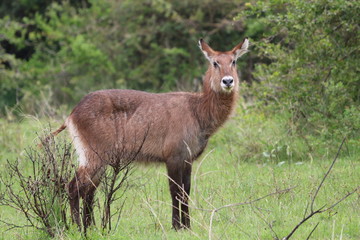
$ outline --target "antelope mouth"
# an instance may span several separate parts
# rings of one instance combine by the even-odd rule
[[[223,92],[226,93],[232,93],[232,92],[234,88],[235,87],[230,87],[232,86],[228,87],[223,87]]]
[[[222,88],[223,92],[227,93],[231,93],[233,91],[234,87],[233,85],[231,86],[222,86]]]
[[[231,92],[233,90],[234,86],[234,80],[232,76],[226,76],[222,78],[221,82],[221,86],[223,90],[223,91],[227,92]]]

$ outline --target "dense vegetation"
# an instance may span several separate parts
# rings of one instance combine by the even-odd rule
[[[125,1],[100,1],[22,1],[17,4],[13,1],[5,2],[1,5],[0,12],[3,16],[0,21],[2,32],[0,46],[1,59],[0,108],[3,115],[10,112],[21,112],[42,115],[54,115],[59,106],[72,106],[87,92],[104,88],[131,88],[150,91],[193,90],[199,87],[204,68],[204,61],[197,47],[197,39],[205,37],[215,49],[228,49],[248,35],[253,43],[252,52],[238,64],[245,84],[243,94],[260,105],[271,105],[276,111],[285,109],[291,113],[289,119],[296,131],[307,131],[326,136],[358,133],[360,126],[359,23],[360,2],[356,1],[258,1],[254,2],[226,1]]]
[[[274,239],[274,232],[283,237],[300,220],[312,194],[337,151],[342,138],[347,137],[342,153],[319,199],[318,206],[335,202],[359,185],[360,115],[360,1],[346,0],[290,0],[249,1],[237,0],[215,1],[118,0],[67,0],[5,0],[0,3],[0,167],[4,170],[7,160],[19,159],[20,163],[27,164],[23,148],[34,145],[36,134],[48,126],[48,121],[56,128],[73,106],[88,92],[106,88],[129,88],[155,92],[178,91],[199,91],[206,64],[197,44],[198,38],[205,38],[214,49],[228,50],[247,36],[251,39],[250,52],[237,62],[242,82],[238,107],[231,121],[213,137],[207,152],[195,166],[199,185],[194,187],[193,206],[194,229],[188,233],[175,233],[170,230],[169,218],[167,179],[163,176],[164,168],[139,168],[124,198],[135,199],[125,204],[118,232],[107,235],[93,231],[92,239],[124,236],[140,238],[149,234],[142,229],[152,226],[150,238],[206,239],[213,230],[213,237],[221,239]],[[359,239],[358,225],[360,213],[359,201],[353,198],[326,215],[319,216],[312,223],[322,222],[314,233],[314,239]],[[210,213],[199,209],[212,209],[231,203],[244,201],[265,195],[275,190],[296,186],[287,194],[274,196],[263,202],[243,208],[233,208],[215,214],[213,229],[209,225]],[[0,214],[7,220],[18,221],[17,215],[5,208],[0,208]],[[310,224],[302,229],[294,239],[305,239],[314,227]],[[80,237],[75,228],[60,238],[75,239]],[[40,232],[30,232],[28,239],[43,238]],[[25,115],[34,115],[41,120],[23,120]],[[27,239],[28,230],[21,230],[22,239]],[[16,237],[11,233],[3,233],[5,238]],[[156,197],[148,194],[156,191]]]
[[[259,4],[255,9],[260,21],[271,30],[269,37],[258,43],[259,54],[267,57],[271,60],[271,64],[258,64],[254,73],[255,77],[261,81],[257,89],[259,98],[271,104],[275,104],[278,109],[284,108],[291,112],[291,120],[297,131],[306,131],[329,137],[348,134],[358,134],[360,127],[360,47],[360,16],[356,13],[360,11],[360,3],[356,1],[295,1],[285,4],[280,4],[276,0],[277,4]]]
[[[215,48],[229,48],[241,41],[246,33],[243,21],[232,21],[244,4],[229,1],[225,3],[208,1],[204,3],[200,1],[124,1],[120,3],[111,1],[92,1],[88,4],[75,6],[69,2],[53,2],[43,11],[19,19],[7,16],[1,20],[1,28],[5,30],[2,43],[4,74],[1,89],[4,94],[1,99],[1,108],[4,112],[5,106],[11,107],[19,103],[22,110],[26,112],[38,113],[43,111],[44,101],[54,106],[75,104],[86,92],[103,88],[132,88],[157,92],[180,89],[192,89],[194,80],[201,81],[204,62],[197,45],[199,37],[210,37]]]

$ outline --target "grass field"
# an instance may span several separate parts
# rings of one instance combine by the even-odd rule
[[[336,146],[325,144],[313,137],[302,138],[290,136],[285,128],[286,118],[282,116],[269,118],[262,114],[241,112],[213,137],[206,151],[193,166],[192,188],[190,202],[190,211],[192,222],[192,229],[176,232],[171,229],[171,204],[165,168],[161,165],[136,165],[134,170],[128,181],[129,187],[122,199],[114,204],[120,206],[124,203],[117,229],[109,233],[103,233],[95,226],[88,233],[88,239],[272,239],[285,237],[303,219],[305,211],[321,181],[336,154],[341,139]],[[317,223],[319,224],[310,239],[360,239],[360,191],[358,191],[329,211],[315,215],[298,229],[291,239],[306,239]],[[315,210],[324,206],[328,207],[359,186],[360,172],[360,139],[347,139],[338,159],[319,192],[314,204]],[[25,119],[19,122],[10,122],[0,119],[0,158],[1,173],[5,171],[6,159],[12,160],[24,157],[24,149],[37,143],[36,134],[49,124],[35,119]],[[9,227],[1,222],[0,229],[2,239],[45,239],[49,238],[43,232],[30,228],[19,228],[6,231]],[[0,205],[0,217],[2,221],[14,222],[19,225],[27,223],[19,212]],[[69,230],[58,235],[56,239],[79,239],[81,235],[74,226]],[[290,190],[269,196],[250,204],[231,206],[226,205],[251,201],[284,189]],[[61,121],[50,121],[54,129]],[[99,220],[99,212],[96,208],[95,216],[98,226]],[[67,138],[65,133],[60,137]]]

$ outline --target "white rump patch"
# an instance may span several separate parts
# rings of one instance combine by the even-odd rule
[[[68,118],[66,124],[70,133],[72,140],[74,144],[77,155],[78,155],[79,167],[82,166],[86,166],[87,164],[86,153],[85,146],[82,141],[79,134],[77,127],[72,123],[71,119]]]

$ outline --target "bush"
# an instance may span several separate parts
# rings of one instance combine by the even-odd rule
[[[9,207],[19,212],[24,217],[25,221],[21,222],[15,222],[5,219],[0,220],[3,223],[10,229],[14,228],[31,227],[44,231],[49,237],[62,236],[65,231],[71,229],[72,222],[68,206],[69,199],[68,192],[68,183],[74,177],[76,169],[74,163],[76,162],[73,158],[73,152],[70,144],[65,141],[56,141],[52,136],[41,140],[42,146],[41,150],[30,148],[26,150],[24,157],[20,157],[14,161],[9,161],[4,165],[5,169],[0,176],[0,206],[5,207]],[[122,158],[123,154],[121,151],[113,154],[109,154],[109,165],[104,172],[100,187],[100,196],[98,197],[97,212],[101,221],[100,228],[105,234],[117,229],[122,209],[125,201],[122,197],[128,188],[127,180],[132,172],[132,163],[138,153],[131,154],[126,161]],[[120,201],[122,202],[121,206],[112,207]]]
[[[69,220],[67,217],[67,208],[68,196],[66,190],[66,185],[70,177],[74,175],[74,167],[71,160],[71,148],[68,143],[60,144],[55,144],[52,140],[51,143],[43,142],[43,149],[39,151],[32,149],[28,149],[23,159],[19,158],[15,161],[7,161],[6,170],[0,177],[1,188],[0,197],[0,205],[10,207],[18,211],[25,217],[27,224],[21,225],[18,223],[7,222],[5,219],[1,220],[11,228],[18,227],[33,227],[44,231],[52,237],[62,232],[69,227]]]
[[[267,36],[255,44],[263,58],[267,58],[272,63],[257,65],[254,74],[260,83],[254,86],[253,93],[266,104],[275,107],[276,111],[283,110],[292,113],[288,123],[295,127],[295,131],[304,135],[308,133],[330,139],[336,138],[340,140],[343,135],[358,135],[360,120],[360,82],[359,67],[360,57],[359,50],[360,40],[359,27],[360,17],[358,13],[360,9],[360,3],[356,1],[331,1],[327,0],[317,1],[280,1],[260,2],[246,13],[251,17],[257,16],[265,19],[264,22],[271,31]]]

